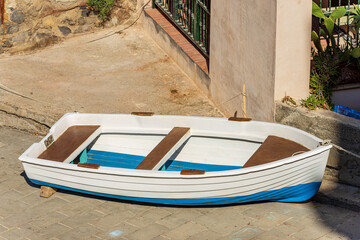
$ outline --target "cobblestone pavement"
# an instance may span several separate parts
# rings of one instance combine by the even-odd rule
[[[127,239],[263,239],[356,239],[360,239],[360,213],[311,201],[304,203],[296,204],[268,202],[220,207],[194,207],[188,208],[148,205],[93,197],[64,191],[59,191],[49,199],[39,198],[39,186],[33,185],[27,182],[18,156],[34,142],[38,141],[40,137],[8,128],[1,127],[0,133],[0,239]]]

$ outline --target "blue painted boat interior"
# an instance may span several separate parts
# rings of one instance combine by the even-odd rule
[[[111,152],[94,150],[90,150],[87,154],[87,158],[86,163],[97,164],[101,166],[109,167],[124,168],[131,169],[135,169],[140,162],[146,157],[144,156],[132,155],[120,153]],[[216,165],[210,164],[195,163],[179,161],[169,159],[160,169],[164,171],[180,171],[186,169],[193,169],[204,170],[208,172],[215,171],[223,171],[237,169],[241,168],[241,166]],[[84,162],[83,158],[81,162]],[[84,154],[81,155],[84,156]]]
[[[98,192],[94,192],[71,188],[63,186],[30,179],[30,181],[36,184],[46,186],[78,192],[88,194],[100,196],[125,200],[143,202],[160,204],[181,205],[187,206],[208,205],[220,205],[238,203],[242,203],[256,201],[262,201],[266,200],[270,201],[289,202],[301,202],[306,201],[313,197],[319,189],[321,182],[313,182],[304,184],[300,184],[295,186],[285,187],[280,189],[261,192],[254,194],[243,196],[230,197],[220,198],[210,198],[188,199],[173,199],[147,198],[131,197],[116,195],[106,194]]]

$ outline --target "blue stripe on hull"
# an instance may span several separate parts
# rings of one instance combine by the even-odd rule
[[[111,198],[133,201],[159,204],[180,205],[219,205],[260,201],[268,200],[268,201],[291,202],[302,202],[308,200],[314,196],[318,190],[322,182],[315,182],[288,187],[276,190],[266,191],[250,195],[224,198],[212,198],[190,199],[167,199],[149,198],[145,198],[131,197],[107,194],[71,188],[67,187],[35,180],[30,178],[30,181],[36,184],[83,193],[88,194]]]
[[[144,156],[134,155],[119,153],[102,151],[94,150],[90,150],[88,153],[88,158],[87,163],[97,164],[102,166],[122,168],[135,169],[140,162],[145,158]],[[165,171],[180,171],[186,169],[193,169],[204,170],[208,172],[215,171],[224,171],[229,170],[240,169],[242,166],[231,166],[210,164],[206,164],[186,162],[173,160],[169,159],[164,165],[165,167]]]

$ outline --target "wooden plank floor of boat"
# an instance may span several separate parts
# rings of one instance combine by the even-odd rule
[[[97,125],[80,126],[76,125],[68,128],[59,138],[48,147],[45,151],[40,154],[38,158],[60,162],[62,162],[69,156],[85,141],[101,126]]]
[[[149,170],[153,170],[156,165],[161,161],[162,161],[167,154],[172,150],[174,150],[174,146],[179,143],[181,139],[185,140],[183,137],[190,132],[190,128],[176,127],[174,127],[169,133],[146,157],[136,168],[137,169]]]
[[[290,140],[283,138],[275,136],[269,135],[263,143],[244,165],[243,168],[255,166],[275,161],[290,157],[294,154],[309,151],[309,149],[300,144]]]

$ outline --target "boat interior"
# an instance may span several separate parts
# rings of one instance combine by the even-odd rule
[[[178,171],[184,175],[202,174],[213,171],[223,171],[251,167],[283,159],[301,153],[309,151],[309,149],[300,144],[290,140],[276,136],[268,135],[264,142],[258,142],[239,139],[197,136],[190,134],[190,128],[180,127],[174,127],[167,135],[155,134],[104,133],[99,135],[96,131],[101,127],[98,125],[76,125],[70,127],[57,139],[48,146],[46,150],[41,153],[37,158],[53,161],[75,164],[80,167],[97,169],[101,166],[106,167],[134,169],[156,171]],[[77,148],[83,148],[78,156],[68,161],[68,158]],[[82,147],[84,140],[92,140],[90,145]]]

